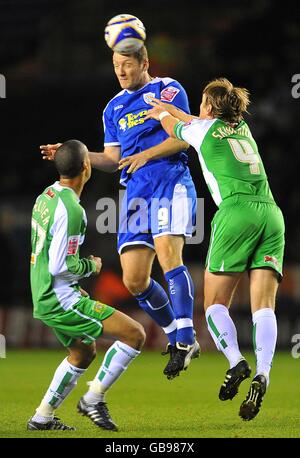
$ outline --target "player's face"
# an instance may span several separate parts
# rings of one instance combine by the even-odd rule
[[[145,62],[140,64],[138,60],[131,56],[125,56],[114,52],[113,57],[113,64],[115,72],[119,82],[122,89],[135,90],[140,88],[145,85],[146,81],[147,70]]]

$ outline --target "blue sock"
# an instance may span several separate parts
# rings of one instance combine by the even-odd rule
[[[136,296],[135,296],[139,303],[139,305],[164,331],[167,336],[169,341],[171,345],[175,345],[176,341],[176,337],[177,325],[173,311],[170,304],[169,299],[165,291],[161,285],[154,280],[150,278],[150,284],[148,288],[142,293]]]
[[[190,275],[186,267],[182,265],[164,274],[168,283],[171,303],[174,311],[177,322],[177,332],[176,341],[182,343],[190,345],[194,342],[193,314],[194,292],[194,286]]]

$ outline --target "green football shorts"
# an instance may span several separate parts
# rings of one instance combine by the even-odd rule
[[[71,346],[78,338],[85,344],[89,345],[101,335],[103,329],[102,322],[114,313],[115,309],[107,305],[91,299],[88,297],[82,297],[73,307],[66,311],[59,312],[49,318],[43,318],[42,321],[48,326],[52,328],[59,341],[66,347]]]
[[[250,269],[268,267],[274,269],[282,278],[282,270],[284,247],[284,233],[285,229],[283,216],[279,207],[273,202],[266,198],[263,202],[258,200],[259,196],[252,196],[240,195],[228,198],[222,202],[211,223],[211,234],[209,247],[206,260],[206,266],[209,272],[243,272]]]

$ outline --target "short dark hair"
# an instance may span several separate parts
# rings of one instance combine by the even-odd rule
[[[77,176],[82,172],[83,168],[83,163],[85,159],[86,151],[86,146],[81,142],[77,140],[68,140],[61,145],[56,151],[54,159],[54,163],[59,174],[61,176],[68,178],[73,178]]]
[[[136,51],[131,53],[120,53],[118,54],[124,55],[135,58],[139,63],[141,63],[148,59],[148,53],[146,48],[144,45]]]

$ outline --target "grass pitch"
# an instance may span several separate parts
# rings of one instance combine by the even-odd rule
[[[87,438],[185,438],[300,438],[300,392],[299,388],[300,360],[291,358],[290,353],[277,353],[274,359],[270,386],[263,402],[262,409],[256,418],[249,422],[243,422],[238,415],[239,407],[248,390],[250,380],[243,381],[237,396],[231,401],[222,402],[218,400],[218,393],[227,368],[227,362],[221,353],[204,353],[198,360],[193,360],[188,370],[172,381],[168,381],[161,373],[167,361],[157,352],[144,352],[128,369],[107,395],[107,400],[112,417],[120,429],[118,433],[107,432],[94,426],[88,418],[80,416],[76,411],[76,404],[79,398],[86,390],[86,382],[94,377],[104,353],[98,351],[98,356],[71,394],[57,411],[57,415],[65,422],[76,427],[76,431],[56,431],[36,432],[26,431],[26,422],[40,402],[56,368],[65,356],[64,351],[17,351],[9,350],[6,359],[0,359],[0,438],[48,437]],[[253,355],[246,355],[251,366],[255,367]]]

